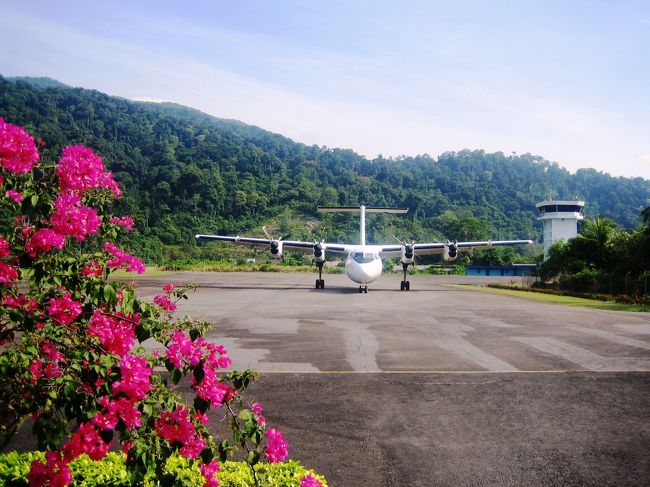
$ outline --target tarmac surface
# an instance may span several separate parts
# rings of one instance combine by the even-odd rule
[[[282,430],[289,443],[291,457],[325,475],[330,486],[485,486],[650,485],[650,314],[588,310],[475,291],[457,284],[503,282],[518,278],[473,278],[458,276],[410,276],[411,291],[399,292],[400,275],[384,275],[364,294],[344,275],[325,275],[325,290],[315,290],[315,274],[251,273],[178,273],[167,277],[136,279],[139,296],[152,298],[166,282],[199,284],[200,288],[179,306],[179,311],[213,323],[206,339],[226,346],[235,369],[254,368],[262,372],[260,381],[249,391],[248,399],[262,402],[269,425]]]
[[[138,280],[139,295],[154,296],[165,282],[194,282],[201,286],[178,311],[210,321],[214,325],[206,338],[226,346],[237,370],[250,366],[262,372],[261,380],[252,390],[252,398],[263,403],[269,423],[284,432],[293,458],[325,475],[331,486],[584,485],[650,485],[650,314],[589,310],[479,292],[453,285],[468,283],[507,282],[514,278],[474,278],[450,276],[410,276],[411,291],[399,292],[400,275],[384,275],[364,294],[344,275],[325,275],[325,290],[314,289],[315,275],[270,273],[179,273],[167,278]]]

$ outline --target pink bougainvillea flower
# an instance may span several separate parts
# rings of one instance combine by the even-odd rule
[[[106,443],[101,437],[98,431],[92,423],[82,423],[77,430],[64,445],[62,449],[66,460],[70,461],[85,453],[93,460],[101,460],[108,452],[110,448],[110,443]]]
[[[51,229],[45,228],[41,228],[34,233],[29,239],[25,245],[25,249],[30,257],[33,258],[37,257],[39,254],[51,251],[53,248],[62,249],[65,244],[65,237],[62,235]]]
[[[166,296],[160,295],[156,295],[153,300],[155,304],[156,304],[166,311],[171,312],[175,311],[176,309],[176,305]]]
[[[45,453],[45,464],[38,460],[34,460],[31,465],[28,477],[30,487],[39,487],[47,485],[49,487],[65,487],[71,484],[73,479],[72,474],[68,465],[68,461],[62,458],[60,453],[50,451]]]
[[[206,442],[201,436],[197,434],[192,438],[187,441],[180,449],[180,454],[186,458],[192,459],[196,459],[200,454],[202,450],[206,448]]]
[[[270,463],[277,463],[286,459],[288,455],[288,443],[285,441],[281,432],[273,428],[265,431],[265,436],[267,440],[265,455],[267,459]]]
[[[15,296],[6,295],[3,301],[5,305],[15,309],[20,308],[24,309],[27,313],[32,313],[38,309],[38,303],[37,301],[22,294],[19,294]]]
[[[219,471],[219,464],[217,460],[213,460],[209,463],[201,463],[199,468],[205,480],[204,487],[218,487],[218,481],[215,476]]]
[[[164,285],[162,289],[166,294],[170,294],[174,291],[175,287],[176,286],[172,283],[168,283]]]
[[[258,426],[263,427],[266,425],[266,420],[264,416],[263,415],[263,409],[260,403],[253,403],[250,408],[251,410],[255,415],[255,419]]]
[[[66,292],[61,298],[54,298],[50,299],[48,308],[47,308],[49,315],[65,325],[72,323],[82,311],[81,303],[72,299],[70,293]]]
[[[78,196],[72,193],[66,193],[58,196],[55,201],[55,210],[49,219],[54,230],[58,233],[67,236],[75,237],[78,241],[82,241],[89,235],[96,234],[101,224],[101,220],[96,211],[92,208],[82,205]]]
[[[117,426],[118,418],[121,419],[124,425],[128,429],[133,429],[142,425],[141,420],[141,413],[135,404],[138,402],[125,397],[109,400],[105,396],[100,399],[100,403],[105,409],[105,413],[98,413],[92,420],[95,425],[101,429],[108,430],[112,430]]]
[[[14,201],[14,202],[19,203],[23,200],[23,196],[22,193],[20,193],[14,190],[9,190],[6,192],[6,196]]]
[[[300,487],[323,487],[321,482],[310,474],[308,474],[302,478],[300,483]]]
[[[95,309],[90,320],[87,330],[88,334],[99,338],[102,345],[107,351],[123,357],[131,351],[135,338],[135,324],[131,322],[111,316],[107,316]]]
[[[44,368],[43,370],[43,374],[48,378],[55,378],[60,377],[62,373],[61,368],[58,363],[52,362],[48,362]]]
[[[211,407],[216,408],[223,404],[230,389],[230,386],[220,381],[215,369],[204,367],[204,373],[201,381],[193,384],[193,388],[197,397],[211,402],[210,403]],[[190,381],[196,382],[195,376],[191,376]]]
[[[0,261],[0,284],[7,284],[12,282],[19,278],[19,271],[13,266],[4,262]]]
[[[112,217],[110,220],[111,223],[116,224],[122,227],[126,230],[129,231],[133,231],[134,219],[128,216],[123,216],[125,217]]]
[[[102,266],[98,262],[94,261],[89,261],[91,262],[86,263],[84,267],[81,271],[81,275],[85,277],[89,276],[100,277],[104,276],[104,270]]]
[[[30,363],[28,369],[31,374],[31,382],[36,383],[43,375],[41,371],[42,367],[42,361],[37,359],[33,359]]]
[[[127,355],[122,358],[120,365],[121,380],[113,383],[112,388],[113,394],[117,395],[122,393],[132,400],[140,400],[144,399],[147,393],[151,388],[150,377],[152,370],[147,360],[141,357]]]
[[[193,459],[197,458],[205,447],[206,443],[202,436],[196,432],[196,428],[190,419],[189,410],[182,406],[178,406],[173,412],[166,411],[155,421],[154,426],[156,433],[171,444],[175,442],[181,443],[180,452],[184,457]]]
[[[200,349],[196,348],[190,337],[183,332],[174,332],[167,347],[166,356],[169,361],[178,369],[181,369],[186,363],[195,367],[201,359],[202,354]]]
[[[0,118],[0,166],[10,172],[19,174],[31,171],[34,165],[39,159],[39,155],[33,139],[23,128],[6,122],[1,116]]]
[[[3,237],[0,237],[0,258],[9,256],[10,254],[10,245],[8,241],[8,240]]]
[[[59,186],[63,192],[71,192],[80,196],[87,192],[88,190],[104,188],[108,189],[117,197],[121,196],[121,192],[111,173],[104,170],[104,166],[101,158],[90,149],[83,146],[68,146],[63,149],[59,163],[56,170],[56,174],[59,178]]]
[[[136,272],[141,275],[145,270],[145,264],[139,259],[123,251],[113,244],[109,242],[106,242],[103,247],[114,257],[107,262],[108,268],[124,268],[128,272]]]
[[[194,438],[196,431],[195,427],[189,419],[189,410],[183,406],[179,406],[172,412],[168,411],[164,411],[161,415],[155,422],[154,427],[157,434],[162,438],[168,441],[170,444],[176,441],[184,444]]]

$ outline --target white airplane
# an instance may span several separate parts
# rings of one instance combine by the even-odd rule
[[[408,208],[361,207],[317,207],[320,212],[360,212],[360,244],[339,244],[335,243],[294,241],[272,238],[263,226],[267,239],[235,236],[205,235],[197,234],[195,239],[224,241],[255,247],[268,248],[274,258],[280,259],[285,250],[312,254],[314,263],[318,268],[319,275],[315,285],[316,289],[324,289],[325,285],[322,275],[322,269],[326,259],[341,258],[345,260],[346,275],[353,281],[359,284],[359,293],[368,291],[368,284],[378,279],[382,271],[382,258],[400,258],[403,270],[403,278],[400,288],[404,292],[410,290],[410,282],[406,279],[408,267],[415,264],[415,255],[441,254],[445,261],[454,261],[460,252],[471,252],[478,247],[487,249],[499,246],[509,246],[533,244],[532,240],[454,242],[410,243],[403,242],[399,245],[366,245],[365,228],[365,213],[388,213],[403,214],[408,212]]]

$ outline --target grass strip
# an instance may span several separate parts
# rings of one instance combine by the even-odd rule
[[[451,284],[448,286],[459,288],[510,296],[518,297],[536,301],[575,307],[613,311],[650,312],[650,307],[646,306],[594,300],[565,296],[529,292],[522,288],[522,290],[510,290],[486,287],[472,284],[472,285]]]

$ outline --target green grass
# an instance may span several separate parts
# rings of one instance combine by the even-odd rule
[[[454,287],[497,294],[524,298],[536,301],[584,308],[615,311],[650,312],[649,306],[636,305],[586,299],[566,296],[562,296],[515,290],[509,290],[493,288],[475,285],[450,285]]]

